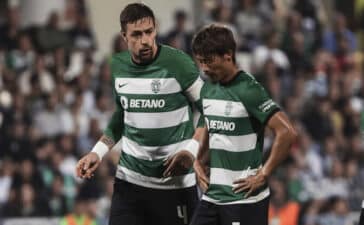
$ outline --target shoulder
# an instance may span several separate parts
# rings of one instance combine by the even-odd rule
[[[117,53],[112,55],[110,62],[110,66],[111,72],[112,77],[114,77],[117,72],[118,74],[118,72],[126,69],[130,63],[130,55],[128,51],[122,51],[124,52]]]
[[[242,71],[238,76],[236,84],[234,88],[236,93],[240,96],[240,98],[244,100],[245,99],[256,96],[262,92],[266,92],[263,86],[256,80],[254,76],[249,73]]]
[[[131,58],[130,57],[129,51],[121,51],[123,52],[116,53],[112,55],[111,64],[112,65],[116,63],[124,62],[128,62],[126,61]]]
[[[185,64],[192,64],[194,63],[191,57],[187,54],[181,50],[165,45],[161,45],[161,55],[164,60],[170,61],[174,63],[174,66],[180,67]]]
[[[237,86],[244,86],[246,88],[257,86],[257,85],[260,86],[259,82],[257,81],[253,75],[247,72],[243,71],[241,71],[238,76],[237,80],[238,80],[237,84],[239,85]],[[244,90],[246,90],[245,88]]]

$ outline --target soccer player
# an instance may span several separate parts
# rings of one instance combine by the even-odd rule
[[[200,67],[212,82],[205,82],[200,94],[199,106],[204,115],[209,136],[209,148],[208,152],[210,159],[210,175],[208,179],[204,172],[203,165],[196,159],[195,166],[195,171],[199,178],[202,187],[206,190],[198,207],[192,219],[191,225],[261,225],[268,224],[269,189],[267,185],[267,180],[274,170],[288,155],[289,149],[296,136],[295,130],[285,114],[281,111],[279,107],[269,96],[263,87],[249,74],[238,69],[235,58],[236,44],[232,33],[228,28],[217,25],[211,25],[204,28],[196,34],[193,40],[192,51]],[[266,126],[273,130],[275,137],[269,158],[263,163],[262,154],[264,135],[264,130]]]
[[[113,79],[113,87],[117,109],[103,135],[90,153],[85,156],[78,162],[77,171],[78,176],[85,178],[90,178],[100,163],[101,159],[114,145],[122,137],[122,151],[117,169],[110,215],[110,225],[124,224],[129,225],[180,225],[189,223],[195,206],[197,202],[196,181],[192,166],[199,147],[199,136],[198,129],[194,130],[192,118],[191,103],[196,101],[203,83],[199,76],[199,70],[191,58],[179,50],[156,43],[156,35],[155,18],[151,9],[142,3],[134,3],[126,6],[120,14],[121,34],[128,46],[128,51],[113,55],[111,68]]]

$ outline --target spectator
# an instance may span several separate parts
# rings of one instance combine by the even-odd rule
[[[327,50],[332,53],[337,53],[339,45],[339,42],[338,37],[342,36],[343,37],[349,42],[349,49],[350,51],[354,51],[357,47],[357,41],[356,41],[354,33],[347,28],[346,20],[345,16],[339,13],[337,13],[334,18],[335,20],[333,24],[334,25],[333,30],[329,30],[324,33],[323,38],[323,48]]]
[[[192,38],[192,34],[189,33],[186,29],[187,16],[186,12],[182,11],[176,11],[174,17],[175,24],[171,31],[169,31],[165,38],[167,43],[168,43],[173,47],[180,49],[188,53],[189,54],[191,54],[191,49],[190,47]]]

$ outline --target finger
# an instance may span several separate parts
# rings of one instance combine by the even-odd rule
[[[164,166],[168,166],[170,164],[174,157],[172,156],[168,158],[163,164]]]
[[[89,178],[90,178],[92,177],[95,170],[96,170],[100,163],[98,162],[94,163],[86,172],[86,176]]]
[[[239,184],[234,186],[233,186],[232,190],[234,193],[238,193],[245,190],[250,188],[250,185],[248,184]]]
[[[240,178],[242,179],[238,179],[233,182],[233,184],[244,184],[248,182],[249,180],[246,178]]]
[[[205,193],[207,191],[208,187],[209,184],[204,182],[201,182],[202,189]]]
[[[200,180],[205,183],[209,183],[209,179],[206,175],[206,174],[202,172],[202,173],[198,175]]]
[[[248,196],[252,196],[251,195],[255,189],[256,188],[251,187],[253,188],[250,188],[248,192],[245,194],[245,198],[250,197]]]
[[[84,160],[81,159],[78,163],[76,167],[76,174],[78,177],[82,177],[83,173]]]
[[[246,187],[239,187],[232,191],[236,194],[247,191],[248,189],[249,191],[249,187],[248,187],[244,186]]]
[[[87,158],[86,157],[84,161],[83,168],[82,169],[86,171],[89,169],[91,163],[89,159]]]
[[[176,161],[174,157],[173,158],[173,159],[167,161],[171,161],[165,165],[168,165],[167,169],[164,171],[163,176],[166,177],[170,176],[174,167],[176,163]]]

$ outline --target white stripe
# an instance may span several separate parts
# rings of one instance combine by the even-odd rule
[[[124,122],[128,125],[136,128],[147,129],[155,129],[176,126],[184,122],[189,120],[188,105],[179,109],[173,111],[165,112],[139,113],[141,112],[129,112],[125,111]]]
[[[195,185],[196,185],[195,174],[193,173],[181,176],[162,178],[149,177],[128,169],[119,165],[116,173],[116,177],[125,181],[145,187],[159,189],[177,189],[191,187]]]
[[[249,176],[254,175],[255,175],[258,169],[257,168],[253,169],[247,168],[249,169],[238,171],[234,171],[226,169],[218,168],[211,168],[210,171],[210,183],[212,184],[223,185],[232,186],[233,188],[233,182],[237,180],[238,179],[243,179]]]
[[[146,95],[163,94],[167,94],[178,93],[182,90],[180,85],[175,78],[156,78],[152,79],[138,78],[115,78],[115,89],[117,93],[122,94],[141,94]],[[152,85],[156,84],[157,89],[153,90]],[[157,90],[157,93],[153,92]]]
[[[238,136],[228,136],[226,135],[213,133],[210,137],[209,146],[210,144],[210,149],[220,149],[233,152],[241,152],[253,150],[255,149],[257,140],[257,136],[256,133]]]
[[[241,102],[229,101],[222,100],[208,99],[203,99],[203,111],[205,115],[217,116],[239,118],[244,117],[248,117],[248,113],[246,109],[242,103]]]
[[[123,152],[124,152],[136,158],[146,160],[155,160],[167,158],[168,156],[173,154],[178,150],[184,149],[184,147],[192,140],[190,139],[189,139],[176,143],[168,145],[162,146],[144,146],[140,145],[136,142],[124,136],[123,135],[122,142],[122,146]]]
[[[258,194],[258,195],[250,197],[246,199],[229,202],[222,202],[218,200],[216,200],[205,195],[202,196],[202,200],[203,200],[219,205],[223,205],[240,204],[249,204],[258,202],[264,199],[270,195],[270,191],[268,187]]]
[[[185,91],[187,95],[191,102],[195,102],[200,99],[200,92],[203,85],[204,84],[202,79],[199,76],[194,83]]]
[[[364,210],[364,199],[362,202],[362,207]]]

